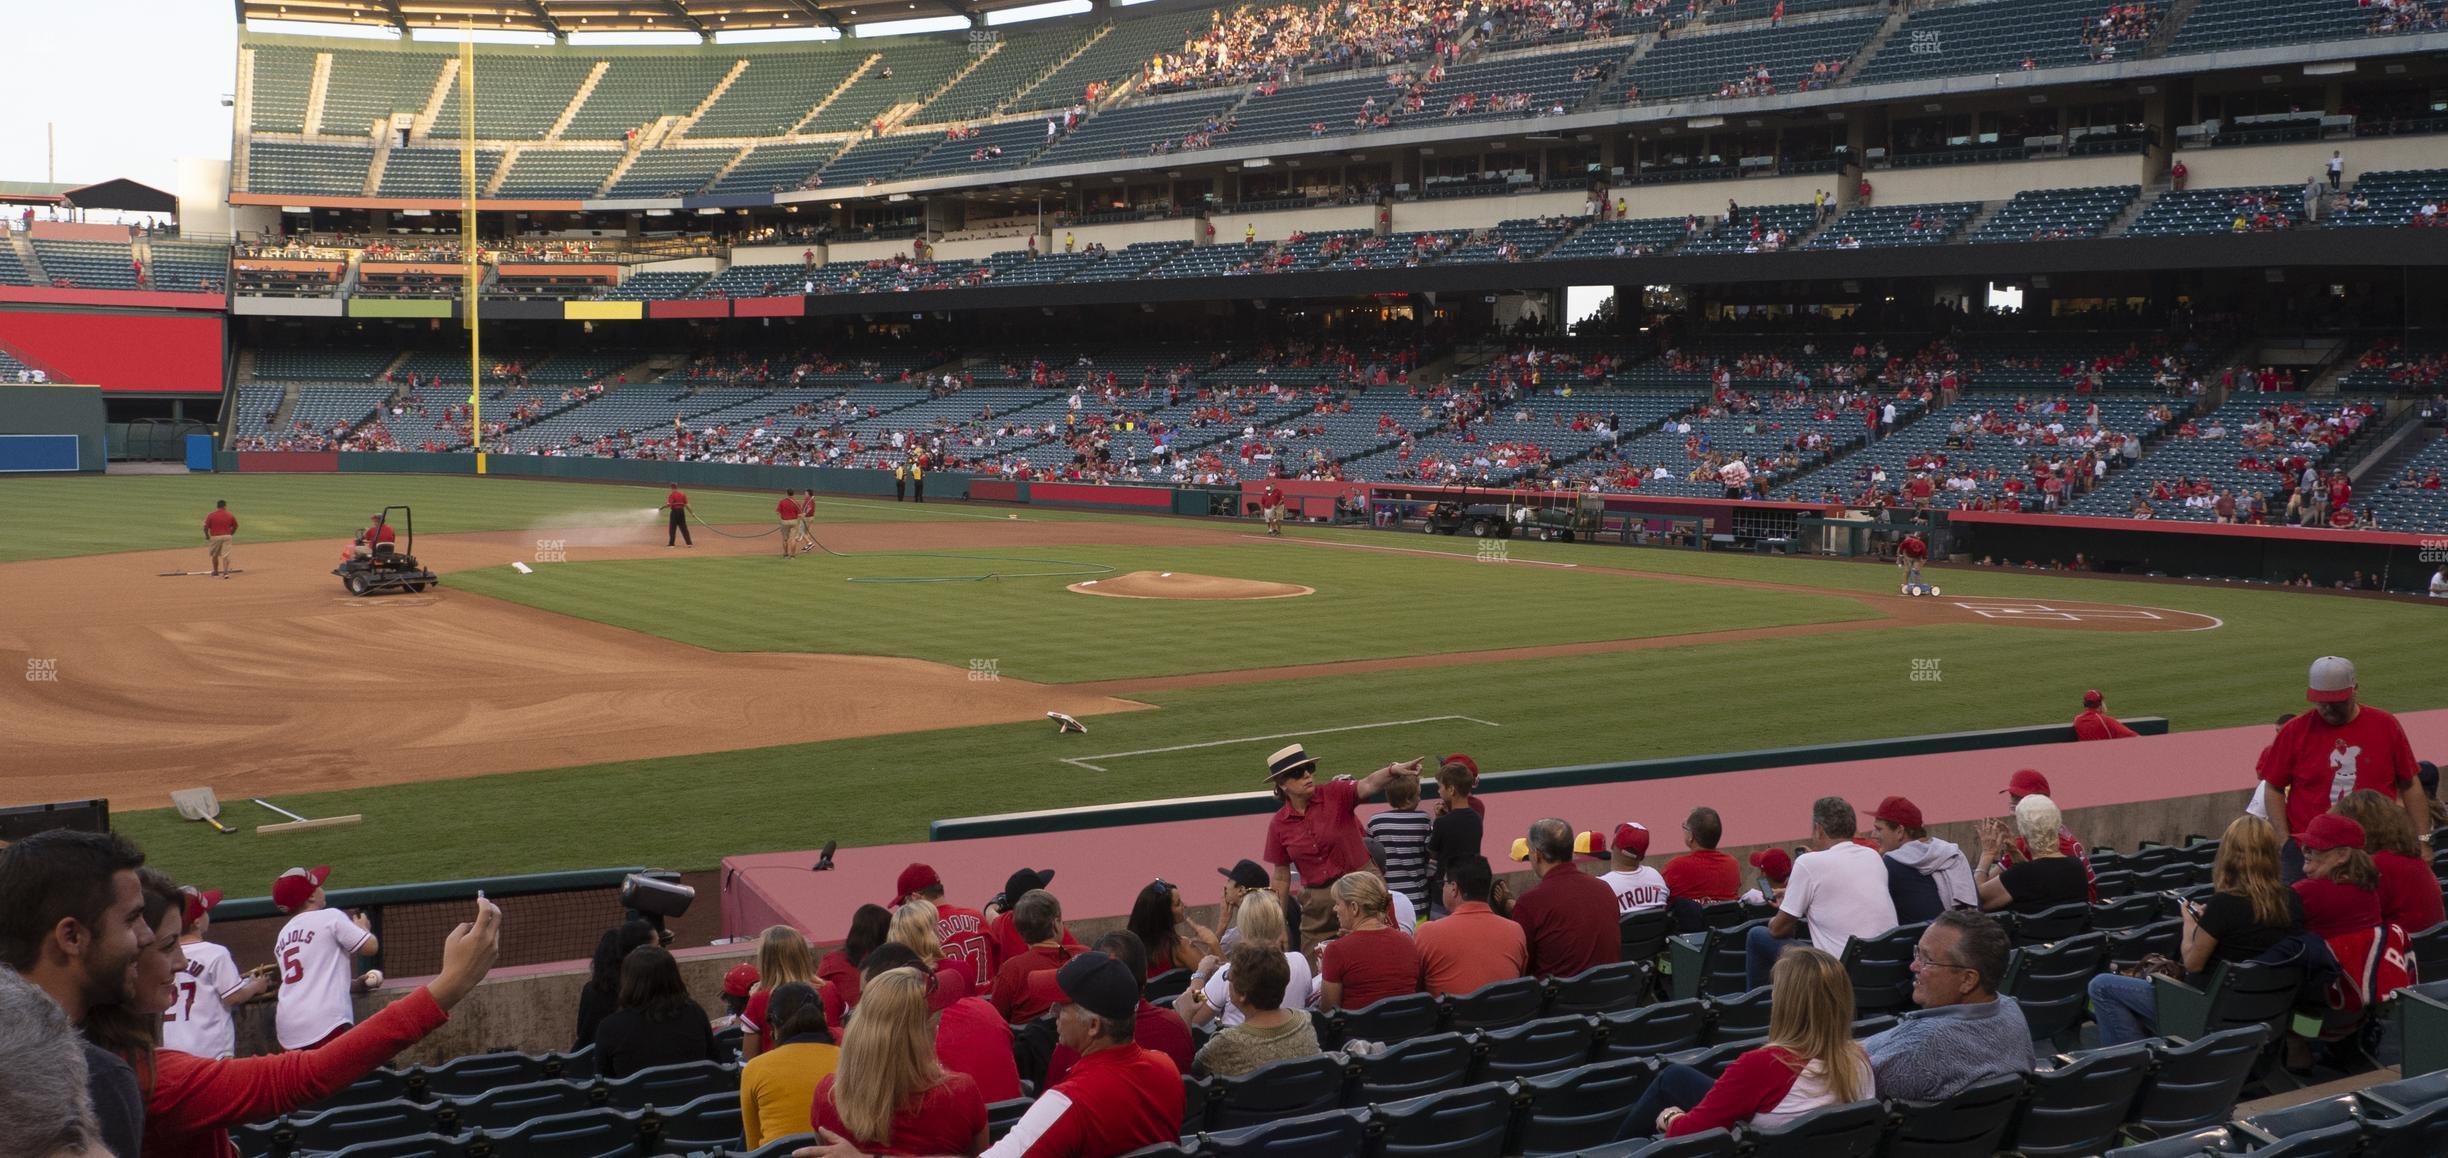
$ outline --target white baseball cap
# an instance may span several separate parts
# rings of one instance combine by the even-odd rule
[[[2318,659],[2311,665],[2306,699],[2313,702],[2329,703],[2342,702],[2353,698],[2357,685],[2356,671],[2351,661],[2342,657],[2326,656]]]

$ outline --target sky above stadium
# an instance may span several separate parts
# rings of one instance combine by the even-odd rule
[[[45,14],[18,11],[0,34],[7,64],[0,68],[0,105],[13,111],[0,119],[0,180],[88,183],[124,177],[175,192],[176,161],[188,157],[228,158],[232,113],[219,102],[232,89],[237,29],[231,5],[213,0],[81,0]],[[46,124],[56,129],[56,178],[46,161]]]

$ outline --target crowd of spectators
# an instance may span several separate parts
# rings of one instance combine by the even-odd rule
[[[1864,817],[1840,795],[1810,802],[1806,843],[1730,857],[1719,811],[1697,806],[1680,819],[1679,856],[1640,818],[1587,829],[1479,794],[1479,766],[1466,755],[1385,764],[1361,777],[1326,777],[1319,759],[1293,743],[1264,760],[1277,810],[1249,832],[1258,855],[1224,868],[1213,928],[1179,885],[1158,878],[1139,889],[1124,926],[1085,944],[1073,936],[1051,872],[1022,868],[977,909],[959,903],[928,864],[908,864],[889,903],[860,905],[843,931],[771,926],[721,984],[722,1027],[739,1031],[741,1118],[748,1146],[815,1132],[811,1154],[1115,1155],[1173,1139],[1183,1127],[1184,1075],[1232,1077],[1321,1053],[1320,1020],[1420,994],[1457,997],[1520,978],[1571,979],[1620,961],[1623,921],[1659,913],[1683,931],[1706,927],[1705,906],[1740,902],[1770,914],[1743,932],[1749,981],[1770,993],[1765,1036],[1717,1072],[1668,1064],[1631,1110],[1625,1138],[1778,1125],[1817,1109],[1877,1097],[1931,1102],[2038,1065],[2022,1006],[2001,991],[2013,944],[2001,919],[2099,901],[2091,851],[2038,769],[2007,778],[2007,815],[1978,820],[1970,847],[1937,835],[1913,800],[1889,794]],[[273,901],[323,954],[278,989],[284,1055],[234,1059],[226,1016],[200,1028],[173,1007],[192,960],[212,974],[216,1011],[262,993],[198,937],[221,893],[180,887],[122,836],[60,830],[0,849],[0,1068],[11,1074],[10,1111],[41,1099],[36,1153],[228,1154],[227,1130],[300,1109],[341,1090],[442,1025],[491,970],[501,938],[501,912],[485,900],[445,939],[438,976],[358,1024],[346,999],[357,958],[378,951],[367,918],[332,910],[322,888],[331,870],[292,868],[273,883]],[[2200,984],[2223,963],[2299,966],[2338,983],[2306,988],[2318,1028],[2283,1035],[2285,1066],[2368,1072],[2375,1010],[2411,977],[2410,937],[2448,918],[2429,860],[2437,770],[2418,762],[2396,717],[2362,701],[2354,665],[2333,655],[2310,665],[2304,711],[2288,711],[2256,764],[2253,803],[2222,832],[2205,894],[2180,899],[2179,951],[2087,982],[2101,1045],[2147,1037],[2159,1016],[2155,973]],[[606,1079],[729,1053],[675,964],[670,934],[636,917],[603,933],[579,995],[575,1035]],[[1848,947],[1916,928],[1908,1011],[1885,1031],[1857,1040]],[[1021,1096],[1023,1064],[1043,1081],[1027,1110],[996,1140],[985,1107]],[[2131,737],[2092,690],[2074,730],[2096,743]],[[1488,826],[1513,832],[1510,881],[1486,857]],[[1170,975],[1184,986],[1166,1005],[1148,1000],[1149,982]],[[2330,757],[2343,744],[2364,754],[2343,774]],[[2340,977],[2336,962],[2380,962]]]

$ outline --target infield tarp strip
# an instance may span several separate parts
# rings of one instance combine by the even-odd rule
[[[1914,736],[1648,760],[1581,765],[1488,774],[1480,778],[1478,791],[1484,793],[1628,783],[1799,765],[1887,759],[2076,741],[2071,723]],[[1279,806],[1271,792],[1253,792],[936,820],[930,824],[929,840],[938,841],[1073,831],[1079,829],[1268,814]],[[2165,717],[2140,717],[2122,721],[2140,735],[2165,735],[2171,726]]]

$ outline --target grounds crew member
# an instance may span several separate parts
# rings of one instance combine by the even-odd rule
[[[688,528],[687,515],[689,503],[688,496],[674,483],[664,506],[668,513],[667,538],[667,548],[678,545],[675,538],[693,548],[693,539]]]
[[[2078,741],[2102,740],[2133,737],[2138,734],[2104,711],[2104,695],[2096,689],[2084,692],[2083,709],[2074,719],[2072,724]]]
[[[895,494],[896,502],[906,501],[906,493],[909,470],[907,460],[895,462],[893,474],[895,485]]]
[[[364,553],[370,554],[379,543],[396,543],[396,532],[388,526],[383,513],[378,511],[371,516],[371,524],[356,540],[357,545],[364,548]]]
[[[815,503],[813,489],[800,492],[798,507],[797,529],[801,543],[800,549],[803,553],[813,548],[815,544],[812,531],[811,522]]]
[[[796,499],[796,489],[786,489],[784,497],[777,503],[777,514],[779,521],[782,557],[787,560],[795,557],[797,540],[796,536],[800,515]]]
[[[1274,483],[1269,482],[1262,492],[1260,498],[1260,504],[1268,535],[1280,535],[1284,509],[1284,495]]]
[[[203,519],[203,532],[207,543],[211,574],[225,578],[228,573],[228,547],[239,526],[237,518],[227,510],[226,500],[218,500],[214,510]]]
[[[1917,531],[1906,536],[1897,544],[1896,559],[1903,572],[1903,590],[1909,595],[1914,587],[1922,586],[1921,567],[1928,553],[1927,543]]]

